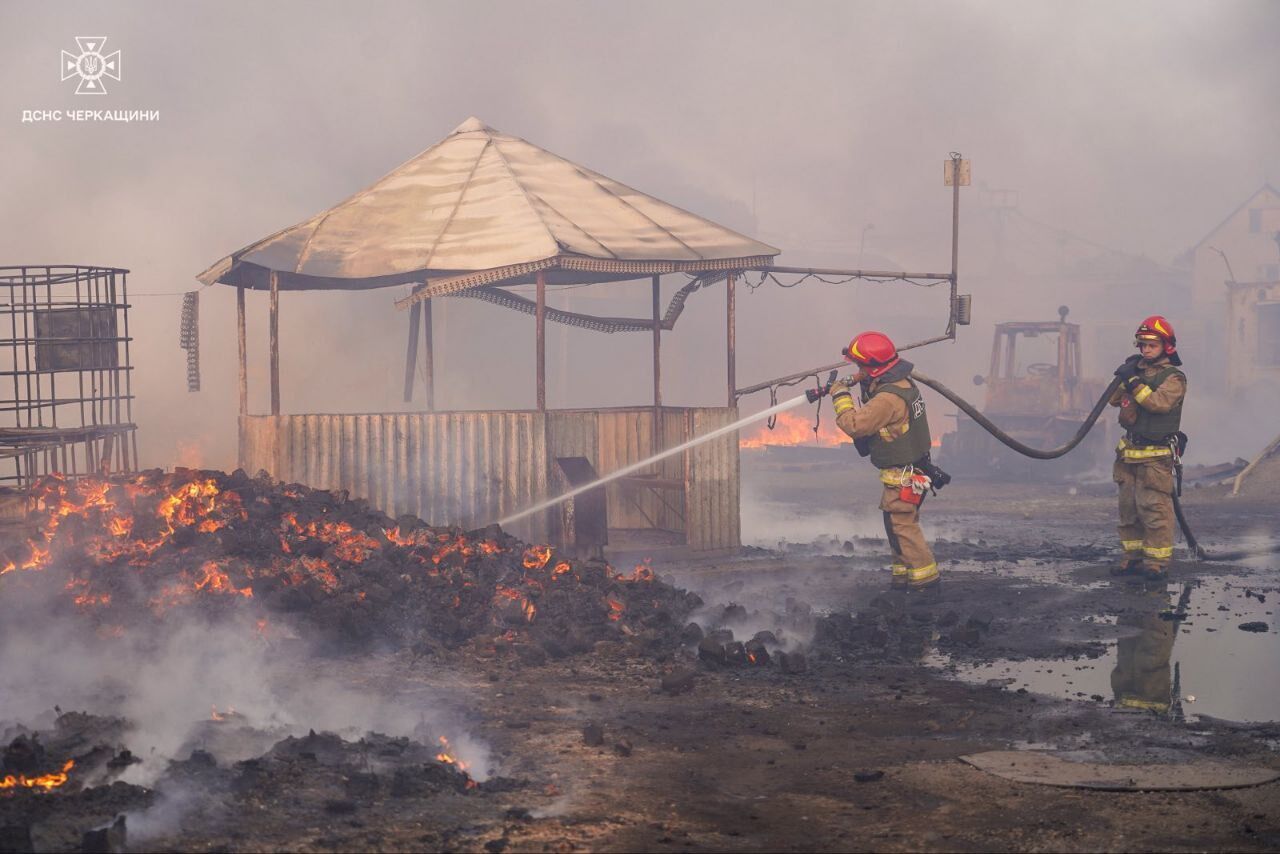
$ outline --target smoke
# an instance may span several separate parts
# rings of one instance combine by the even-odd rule
[[[494,771],[488,746],[467,733],[462,700],[449,689],[410,677],[391,659],[377,667],[319,658],[286,625],[244,612],[214,620],[186,612],[177,619],[150,618],[125,627],[123,636],[104,636],[90,614],[68,614],[23,585],[9,583],[0,599],[0,721],[46,729],[52,725],[55,711],[84,710],[99,716],[123,718],[127,726],[120,743],[141,760],[119,775],[126,782],[151,786],[165,774],[171,760],[186,759],[195,750],[205,751],[223,765],[260,755],[282,738],[327,730],[354,741],[371,732],[412,739],[433,747],[441,737],[448,738],[450,754],[466,764],[473,779],[484,782]],[[159,834],[185,813],[194,795],[167,785],[155,813],[139,817]]]
[[[785,549],[788,545],[870,538],[884,537],[882,514],[874,500],[859,501],[852,494],[846,505],[839,508],[816,509],[811,505],[806,507],[789,502],[771,500],[762,494],[762,489],[748,480],[743,481],[741,503],[741,536],[744,545],[773,549]]]
[[[949,261],[949,193],[941,186],[939,162],[954,148],[973,159],[974,186],[964,189],[960,262],[962,287],[975,293],[975,324],[955,347],[921,352],[919,362],[949,383],[967,378],[985,364],[990,324],[1014,313],[1050,318],[1059,301],[1090,322],[1120,310],[1115,301],[1167,304],[1172,297],[1158,276],[1136,275],[1110,286],[1093,260],[1149,259],[1165,269],[1269,176],[1279,175],[1280,114],[1273,110],[1278,20],[1268,2],[1209,4],[1188,1],[1085,5],[763,2],[604,4],[381,3],[371,10],[334,2],[186,5],[159,15],[145,2],[4,5],[0,153],[6,191],[0,222],[11,263],[109,263],[131,268],[136,410],[144,464],[169,463],[180,439],[203,438],[204,465],[232,466],[236,440],[233,294],[220,286],[202,292],[203,392],[188,395],[176,332],[181,296],[204,266],[243,245],[322,211],[441,138],[469,115],[786,250],[782,262],[945,270]],[[390,307],[391,292],[284,295],[281,322],[284,406],[287,411],[395,411],[400,402],[407,318]],[[739,305],[739,380],[745,383],[830,361],[853,330],[871,325],[905,337],[941,331],[946,289],[809,283],[796,290],[744,292]],[[528,317],[459,299],[437,306],[437,399],[444,407],[524,407],[532,403],[532,359],[532,324]],[[549,396],[555,406],[647,403],[646,336],[598,335],[551,326]],[[23,109],[66,109],[74,97],[53,72],[55,58],[81,32],[103,32],[124,55],[125,75],[102,102],[114,109],[160,109],[159,123],[20,123]],[[723,386],[724,300],[714,289],[696,296],[664,345],[666,397],[671,403],[719,403]],[[642,282],[554,295],[551,303],[608,315],[647,313],[648,287]],[[265,296],[249,296],[250,407],[266,409]],[[568,21],[573,50],[530,49],[564,35]],[[238,61],[192,60],[222,56],[230,45]]]

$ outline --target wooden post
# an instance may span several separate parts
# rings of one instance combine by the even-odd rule
[[[247,356],[246,323],[246,309],[245,288],[237,285],[237,325],[239,369],[238,378],[239,400],[239,414],[243,416],[248,414]]]
[[[417,365],[417,355],[421,314],[421,303],[414,303],[410,309],[406,356],[404,380],[403,399],[406,403],[411,402],[413,397],[414,375]]]
[[[269,335],[270,357],[271,413],[274,417],[280,415],[280,384],[279,361],[279,294],[278,275],[277,271],[270,271],[270,280]]]
[[[726,284],[727,331],[727,382],[728,386],[727,405],[732,408],[736,402],[736,337],[735,274],[731,272],[727,275]]]
[[[545,342],[545,271],[538,271],[536,281],[536,308],[535,312],[536,326],[536,407],[538,411],[546,411]]]
[[[434,412],[434,353],[433,330],[433,300],[429,299],[421,303],[423,311],[423,335],[424,339],[423,362],[426,410]]]

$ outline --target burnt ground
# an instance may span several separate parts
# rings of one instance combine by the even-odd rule
[[[322,672],[360,692],[446,706],[473,739],[488,744],[495,776],[474,788],[433,768],[419,743],[372,737],[360,742],[319,735],[282,741],[245,766],[196,757],[176,764],[152,787],[101,786],[75,794],[42,796],[32,830],[39,849],[75,850],[80,832],[126,810],[144,812],[177,776],[207,776],[204,801],[173,828],[153,828],[140,849],[198,850],[1274,850],[1280,847],[1280,782],[1241,790],[1174,793],[1097,792],[1018,784],[988,775],[957,761],[964,754],[993,749],[1052,748],[1103,761],[1176,763],[1204,756],[1280,769],[1280,724],[1232,722],[1194,713],[1212,698],[1184,707],[1185,718],[1116,708],[1110,693],[1019,690],[1011,679],[976,684],[956,678],[965,668],[993,661],[1057,659],[1064,682],[1079,668],[1104,666],[1126,615],[1148,612],[1153,592],[1110,579],[1113,487],[956,483],[926,506],[926,529],[935,540],[945,579],[939,596],[887,594],[873,507],[877,486],[865,470],[783,472],[746,469],[747,492],[775,521],[764,531],[744,526],[744,540],[788,539],[727,557],[686,561],[652,554],[654,571],[701,595],[707,606],[695,616],[706,630],[726,626],[741,641],[767,629],[779,638],[767,667],[702,661],[694,638],[672,652],[629,639],[600,641],[590,652],[542,661],[495,646],[427,656],[411,649],[280,664],[298,679]],[[1233,566],[1177,562],[1162,600],[1173,608],[1186,582],[1193,583],[1185,635],[1236,600],[1216,602],[1223,578],[1279,601],[1274,559]],[[1206,546],[1228,546],[1237,535],[1274,534],[1280,505],[1226,500],[1220,486],[1188,491],[1186,505]],[[833,522],[827,536],[795,538],[787,512]],[[0,824],[15,822],[16,800],[0,801]],[[714,658],[725,647],[703,644],[703,658]],[[779,666],[780,650],[796,653]]]

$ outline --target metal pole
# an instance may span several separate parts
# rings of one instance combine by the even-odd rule
[[[417,355],[421,314],[421,303],[414,303],[410,310],[404,379],[403,400],[407,403],[412,401],[414,380],[414,375],[417,365]]]
[[[735,295],[736,277],[735,273],[731,272],[726,277],[726,304],[727,312],[726,316],[727,348],[727,406],[732,407],[736,404],[736,316]]]
[[[653,275],[652,281],[653,359],[653,389],[654,423],[652,437],[654,454],[661,449],[662,439],[661,358],[660,354],[662,319],[660,313],[660,275]]]
[[[947,330],[948,335],[954,339],[956,332],[956,303],[958,287],[958,225],[961,178],[962,156],[958,153],[952,153],[953,201],[952,243],[950,285],[950,319]]]
[[[546,410],[545,363],[545,271],[538,271],[536,281],[536,304],[535,309],[536,331],[536,399],[538,412]]]
[[[280,413],[279,334],[279,296],[278,275],[277,271],[270,271],[269,337],[270,357],[271,414],[277,417]]]
[[[239,412],[241,416],[247,415],[248,401],[247,368],[246,311],[246,301],[245,290],[244,286],[237,286],[237,325],[239,369],[238,374],[239,404]]]
[[[434,353],[433,330],[433,300],[427,300],[421,303],[423,307],[423,335],[424,339],[423,362],[426,410],[434,412]]]

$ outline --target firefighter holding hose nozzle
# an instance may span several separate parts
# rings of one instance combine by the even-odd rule
[[[1180,432],[1180,421],[1187,385],[1172,326],[1166,318],[1156,315],[1145,319],[1134,334],[1139,353],[1128,358],[1114,373],[1124,381],[1108,402],[1119,409],[1119,422],[1126,432],[1119,444],[1113,474],[1119,488],[1119,535],[1125,559],[1110,571],[1116,576],[1126,575],[1162,583],[1172,556],[1176,520],[1173,502],[1175,472],[1186,444],[1186,435]]]
[[[883,488],[880,502],[887,538],[893,554],[892,586],[917,590],[936,587],[940,578],[934,555],[926,542],[919,521],[920,508],[926,493],[944,485],[951,478],[933,466],[930,457],[931,439],[924,401],[916,384],[909,378],[913,365],[900,358],[892,341],[880,332],[870,331],[858,334],[844,351],[845,358],[861,368],[858,376],[833,383],[829,389],[838,427],[854,439],[859,452],[878,467]],[[861,406],[855,404],[851,383],[858,382]]]

